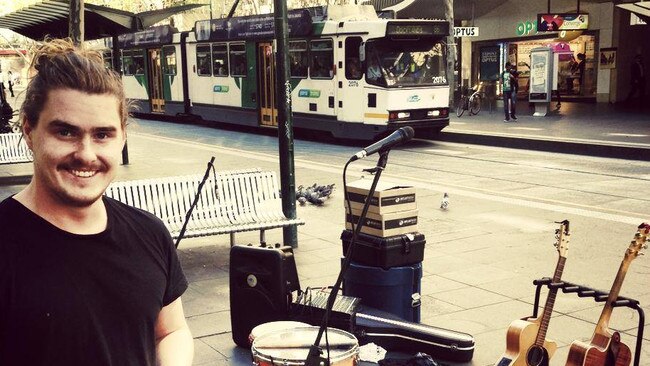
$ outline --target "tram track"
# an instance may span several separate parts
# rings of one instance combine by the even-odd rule
[[[399,151],[405,151],[410,153],[444,157],[449,158],[453,158],[465,160],[499,164],[519,166],[531,166],[548,170],[591,175],[606,177],[619,178],[646,181],[650,181],[650,164],[637,164],[645,166],[648,172],[645,176],[640,176],[625,174],[615,174],[583,170],[574,168],[569,168],[555,167],[543,165],[531,165],[530,162],[515,162],[493,159],[480,158],[475,156],[471,156],[443,153],[437,153],[430,150],[423,151],[411,148],[404,148]],[[525,154],[550,156],[548,154],[570,156],[571,159],[581,159],[579,160],[592,159],[601,161],[607,158],[600,158],[580,157],[572,155],[553,153],[546,153],[531,151],[526,151]],[[522,154],[522,150],[516,150],[512,149],[513,153]],[[445,145],[461,145],[463,144],[447,143],[445,141]],[[472,146],[471,148],[480,149],[479,147]],[[508,148],[498,148],[505,151]],[[484,148],[492,150],[496,148]],[[625,164],[629,164],[629,161],[625,161]],[[436,144],[440,144],[438,141]]]
[[[635,203],[638,207],[644,207],[645,201],[641,195],[623,194],[578,188],[579,185],[565,186],[537,180],[533,181],[495,176],[487,173],[503,171],[504,166],[524,168],[524,174],[544,176],[543,172],[551,172],[555,174],[578,174],[596,178],[621,180],[620,186],[625,186],[624,182],[633,180],[638,186],[649,179],[637,178],[627,174],[611,174],[560,167],[531,166],[527,164],[514,162],[505,162],[499,158],[463,156],[459,161],[459,157],[420,151],[419,149],[404,148],[395,150],[389,159],[389,168],[384,173],[383,178],[435,192],[447,192],[451,195],[460,196],[531,208],[535,208],[602,219],[611,221],[637,224],[650,216],[646,210],[620,209],[599,204],[585,204],[581,202],[623,201]],[[356,148],[336,146],[315,146],[309,141],[296,149],[295,168],[319,171],[333,177],[340,176],[341,170],[345,162]],[[135,133],[139,137],[188,146],[240,156],[277,164],[277,153],[271,153],[227,147],[207,136],[203,136],[200,142],[191,142],[169,137],[145,133]],[[567,196],[581,196],[593,197],[574,202],[556,199],[549,195],[530,194],[525,190],[532,189],[563,190]],[[353,179],[362,175],[361,170],[375,165],[371,158],[361,162],[349,172],[348,179]],[[439,156],[447,159],[436,166],[421,162],[428,156]],[[491,168],[482,167],[479,172],[465,167],[480,164],[495,164]],[[462,177],[463,183],[448,177],[431,177],[437,173]],[[515,191],[502,188],[510,184],[519,184],[523,187]],[[448,169],[462,160],[464,166],[457,169]],[[650,171],[650,165],[640,164],[639,168]],[[482,179],[481,185],[471,184],[475,179]],[[601,158],[592,158],[591,164],[601,162]],[[313,150],[320,152],[314,157]],[[495,151],[502,152],[503,148]]]

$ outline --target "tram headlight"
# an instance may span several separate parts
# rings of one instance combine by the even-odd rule
[[[436,117],[440,115],[440,110],[431,110],[427,112],[427,116],[430,117]]]
[[[403,111],[402,112],[394,111],[389,113],[389,119],[392,120],[409,119],[412,113]]]

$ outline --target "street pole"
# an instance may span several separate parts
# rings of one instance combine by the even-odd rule
[[[287,0],[274,0],[275,24],[275,37],[277,45],[276,60],[276,96],[278,112],[277,120],[278,124],[279,151],[282,206],[284,215],[291,219],[296,218],[296,200],[293,131],[293,125],[291,107],[291,88],[289,72],[288,45]],[[283,227],[283,236],[284,244],[293,247],[297,247],[297,228],[295,224]]]
[[[72,40],[75,45],[80,45],[84,40],[84,0],[70,0],[69,15],[69,36]]]
[[[449,97],[449,105],[453,106],[455,102],[456,80],[454,72],[455,71],[456,51],[457,50],[455,42],[456,40],[454,36],[454,17],[453,0],[445,0],[445,15],[449,25],[449,35],[447,38],[447,67],[446,67],[448,82],[450,90]]]
[[[111,46],[112,56],[112,67],[115,72],[120,73],[121,67],[122,67],[121,62],[119,43],[119,38],[117,35],[113,35],[111,43],[112,47]],[[128,137],[122,150],[122,165],[129,165],[128,144]]]

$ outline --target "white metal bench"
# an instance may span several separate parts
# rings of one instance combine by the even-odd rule
[[[255,169],[216,172],[216,178],[211,174],[204,186],[187,226],[183,237],[195,237],[230,233],[231,246],[235,244],[235,232],[260,230],[260,241],[265,242],[265,230],[292,225],[301,225],[305,222],[300,219],[289,219],[282,213],[280,191],[275,172]],[[178,238],[187,214],[194,199],[203,175],[188,175],[162,178],[115,182],[110,185],[106,191],[106,195],[129,205],[151,212],[163,221],[174,239]]]
[[[0,164],[7,164],[31,162],[33,159],[32,153],[27,146],[23,138],[21,133],[2,133],[0,136]]]

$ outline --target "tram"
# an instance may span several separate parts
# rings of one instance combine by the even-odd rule
[[[326,7],[289,10],[288,15],[291,100],[295,128],[327,131],[336,137],[371,140],[382,136],[405,125],[412,126],[420,137],[433,137],[449,124],[449,87],[446,74],[446,55],[445,38],[449,33],[448,22],[440,20],[396,20],[379,18],[371,5],[331,5]],[[149,114],[198,116],[205,120],[248,126],[275,127],[277,123],[276,71],[273,14],[197,21],[193,30],[188,32],[177,32],[169,26],[161,26],[118,37],[123,81],[127,98],[139,104],[138,113]]]

